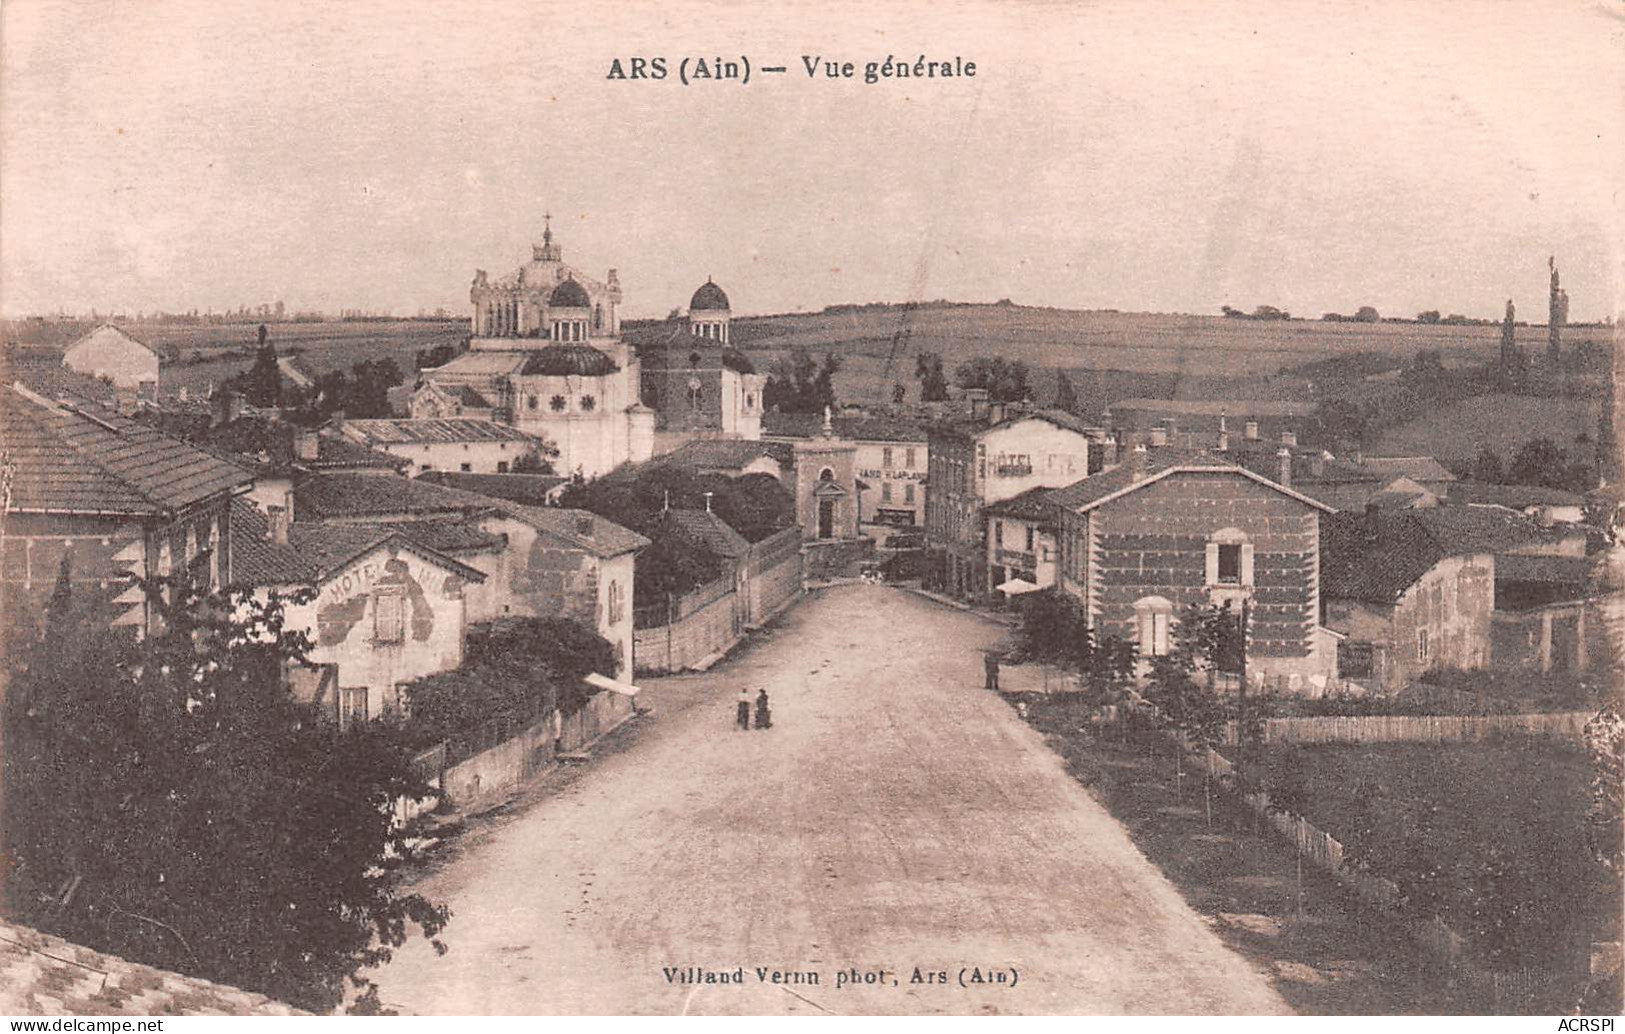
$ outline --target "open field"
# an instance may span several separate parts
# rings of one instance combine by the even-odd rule
[[[1443,746],[1435,744],[1335,745],[1267,748],[1267,762],[1278,778],[1293,761],[1302,774],[1308,819],[1353,850],[1363,842],[1376,872],[1404,885],[1407,873],[1383,870],[1438,871],[1432,891],[1412,889],[1412,899],[1432,892],[1443,920],[1469,938],[1491,918],[1505,922],[1503,964],[1580,965],[1592,942],[1620,938],[1621,888],[1590,855],[1584,831],[1592,766],[1577,745],[1544,738],[1509,737],[1504,740]],[[1362,840],[1363,811],[1379,816]],[[1476,947],[1486,951],[1494,947],[1481,936]]]
[[[1494,450],[1504,461],[1509,463],[1522,444],[1533,439],[1548,438],[1576,460],[1592,460],[1591,436],[1595,435],[1601,400],[1506,395],[1498,394],[1471,398],[1442,407],[1424,417],[1387,429],[1377,439],[1373,451],[1387,455],[1431,454],[1447,465],[1473,459],[1484,444]]]

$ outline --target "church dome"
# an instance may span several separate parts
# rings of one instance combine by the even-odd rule
[[[559,344],[549,346],[531,353],[519,371],[520,376],[581,376],[600,377],[615,373],[621,368],[609,355],[587,345],[573,344]]]
[[[689,307],[691,311],[714,310],[727,310],[731,308],[728,297],[722,289],[709,279],[693,293]]]
[[[549,308],[589,308],[591,303],[586,290],[572,278],[567,278],[556,286],[549,296],[548,304]]]

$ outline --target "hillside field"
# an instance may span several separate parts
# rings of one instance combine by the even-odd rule
[[[1525,442],[1539,438],[1548,438],[1574,458],[1591,460],[1590,437],[1596,433],[1600,400],[1522,396],[1497,394],[1472,398],[1441,408],[1425,417],[1385,430],[1379,437],[1372,452],[1391,455],[1421,454],[1432,455],[1447,465],[1472,461],[1482,444],[1490,447],[1507,463]],[[1586,441],[1576,442],[1584,434]]]

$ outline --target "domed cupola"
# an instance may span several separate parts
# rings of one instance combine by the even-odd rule
[[[548,298],[550,335],[551,340],[576,342],[588,340],[589,335],[589,312],[591,301],[586,289],[571,277],[567,277],[553,289]]]
[[[568,277],[557,285],[550,294],[548,304],[550,309],[569,308],[586,309],[590,307],[590,300],[585,288],[572,277]]]
[[[727,294],[709,278],[694,292],[690,302],[688,320],[690,334],[725,344],[729,343],[729,325],[731,321],[731,308]]]

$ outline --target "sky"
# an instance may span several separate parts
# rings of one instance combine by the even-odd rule
[[[1498,318],[1508,296],[1532,322],[1545,319],[1548,255],[1557,255],[1574,322],[1625,311],[1625,1],[1362,2],[810,3],[764,7],[718,3],[231,0],[67,3],[9,0],[0,9],[0,312],[214,310],[283,299],[290,309],[465,310],[475,268],[502,275],[527,260],[548,212],[567,261],[596,278],[617,268],[629,317],[665,315],[710,275],[728,290],[736,313],[788,312],[850,302],[936,299],[1199,313],[1269,304],[1311,316],[1370,305],[1395,316],[1430,309]],[[863,81],[866,61],[974,60],[974,78]],[[752,81],[677,82],[675,67],[686,56],[751,61]],[[664,81],[610,80],[611,61],[664,55],[674,72]],[[854,62],[854,79],[808,78],[803,58]]]

